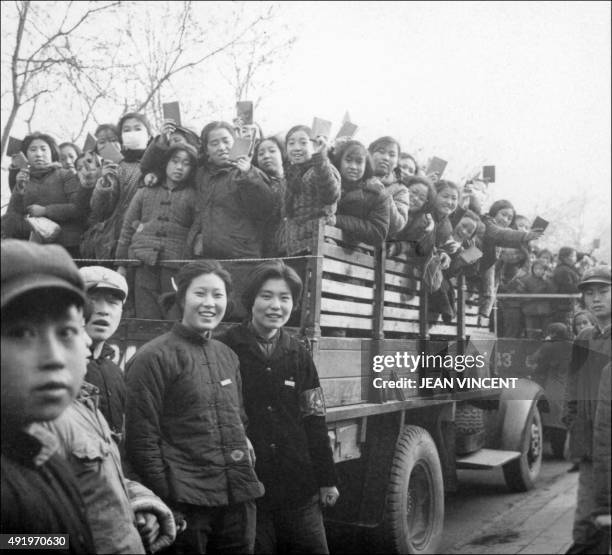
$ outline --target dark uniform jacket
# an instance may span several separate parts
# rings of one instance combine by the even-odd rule
[[[69,534],[69,548],[46,551],[48,553],[78,553],[87,554],[95,552],[91,531],[85,515],[85,509],[74,478],[70,469],[57,453],[58,442],[51,432],[36,430],[36,437],[24,431],[19,431],[14,434],[2,433],[1,473],[1,534]]]
[[[126,372],[128,399],[126,418],[126,448],[132,467],[144,484],[169,504],[184,503],[202,506],[221,506],[244,502],[262,496],[263,490],[250,460],[245,430],[238,356],[226,346],[215,339],[207,339],[177,322],[171,331],[149,342],[140,349],[129,362]]]
[[[105,418],[117,441],[124,432],[124,418],[127,395],[127,391],[123,373],[113,360],[115,352],[108,344],[104,343],[100,356],[96,359],[91,359],[88,364],[85,380],[96,387],[99,392],[99,409]]]
[[[323,395],[316,369],[310,353],[300,342],[281,329],[277,347],[268,360],[263,353],[247,324],[241,324],[231,329],[219,338],[239,356],[245,407],[249,421],[248,433],[256,453],[256,470],[266,489],[266,494],[263,501],[273,506],[289,507],[304,502],[317,493],[320,487],[337,485],[335,469],[325,421],[325,409]]]

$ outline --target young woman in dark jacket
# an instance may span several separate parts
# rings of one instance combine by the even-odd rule
[[[59,154],[55,140],[49,135],[36,132],[25,137],[22,144],[22,152],[28,160],[29,170],[10,170],[10,177],[15,179],[15,186],[11,194],[6,213],[2,218],[2,236],[7,238],[26,239],[30,237],[31,229],[27,222],[28,217],[45,217],[60,225],[61,231],[59,235],[53,242],[61,244],[74,257],[78,257],[80,237],[83,230],[83,219],[77,203],[79,183],[74,172],[62,169],[59,163]]]
[[[335,225],[335,215],[340,192],[340,175],[329,159],[327,140],[323,137],[312,138],[312,129],[303,125],[297,125],[290,129],[286,136],[285,145],[288,164],[285,172],[287,183],[287,189],[285,199],[287,245],[284,254],[295,254],[309,250],[319,220],[323,219],[326,224]]]
[[[382,183],[374,176],[370,156],[365,146],[357,141],[351,140],[342,144],[334,154],[334,163],[341,176],[341,197],[338,203],[336,218],[336,226],[345,231],[355,241],[360,241],[379,247],[386,239],[389,227],[391,204],[392,200]]]
[[[220,339],[239,356],[246,412],[249,419],[249,433],[257,457],[256,470],[266,489],[266,494],[258,503],[256,553],[327,553],[328,549],[320,506],[333,506],[339,497],[332,453],[329,443],[325,421],[325,404],[315,365],[309,352],[302,344],[283,329],[301,295],[302,283],[296,272],[279,261],[262,264],[256,268],[242,298],[243,304],[250,310],[250,320],[229,330]]]
[[[216,121],[205,126],[201,135],[201,161],[196,176],[197,204],[195,221],[188,236],[188,245],[195,256],[205,258],[225,259],[240,258],[261,258],[264,229],[269,219],[274,215],[275,207],[273,194],[262,172],[253,166],[247,156],[241,156],[237,161],[232,161],[229,155],[235,139],[233,127],[229,123]]]
[[[186,144],[175,144],[165,152],[160,162],[164,170],[164,174],[157,177],[153,186],[140,188],[132,200],[125,217],[117,249],[117,259],[135,259],[141,262],[135,268],[135,306],[137,318],[156,319],[164,318],[158,299],[161,294],[172,291],[171,278],[181,265],[175,261],[184,259],[187,255],[186,241],[189,230],[194,221],[196,197],[194,186],[194,175],[196,170],[197,156],[196,150]],[[121,264],[117,270],[123,275],[127,275],[126,264]]]
[[[272,257],[277,256],[286,249],[286,239],[283,235],[286,214],[284,202],[287,188],[284,170],[283,146],[277,137],[266,137],[254,146],[253,165],[260,169],[268,178],[267,183],[273,195],[274,211],[271,217],[267,220],[264,231],[262,253],[264,257]]]
[[[230,553],[252,553],[255,534],[255,499],[264,493],[255,473],[251,446],[246,436],[239,360],[235,353],[225,345],[211,338],[211,334],[224,316],[231,283],[230,275],[215,261],[195,261],[184,266],[177,276],[177,303],[182,310],[182,321],[176,323],[171,331],[145,344],[128,363],[126,374],[128,397],[126,420],[126,448],[132,467],[142,481],[187,521],[187,530],[179,535],[174,545],[177,553],[205,553],[209,550]]]

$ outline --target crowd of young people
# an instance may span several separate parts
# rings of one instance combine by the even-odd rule
[[[320,220],[343,229],[354,240],[384,247],[389,256],[407,256],[437,268],[443,278],[432,296],[432,315],[453,319],[451,280],[461,272],[481,291],[480,313],[488,316],[498,287],[524,292],[582,292],[586,319],[595,324],[579,333],[569,378],[566,420],[590,445],[579,452],[581,475],[575,542],[578,547],[594,541],[592,494],[597,477],[592,463],[594,422],[605,428],[596,410],[599,378],[610,357],[610,271],[596,265],[579,274],[574,249],[562,249],[548,285],[543,254],[532,247],[541,234],[504,199],[484,210],[487,182],[475,178],[462,186],[423,172],[393,137],[381,137],[368,146],[347,137],[332,142],[303,125],[293,126],[283,139],[262,136],[259,126],[211,122],[199,135],[170,121],[155,138],[144,115],[127,113],[116,126],[98,126],[95,147],[83,153],[73,144],[57,145],[50,135],[35,133],[23,139],[22,150],[28,166],[10,170],[11,199],[2,223],[2,532],[71,533],[73,552],[139,552],[169,549],[175,552],[327,552],[321,507],[334,505],[340,496],[325,424],[325,404],[316,369],[307,348],[282,329],[301,300],[302,279],[279,259],[258,264],[242,297],[249,318],[217,339],[210,337],[225,315],[232,278],[217,260],[291,256],[307,252]],[[124,378],[107,343],[128,307],[139,318],[169,317],[158,297],[165,293],[173,296],[176,322],[170,332],[148,343],[129,361]],[[548,310],[518,307],[529,334],[551,320],[567,321],[574,308],[570,301]],[[54,240],[84,267],[79,268],[62,248],[34,244],[45,240],[31,223],[32,218],[47,218],[59,225]],[[251,139],[251,154],[231,157],[236,136]],[[474,261],[461,256],[474,246],[483,255]],[[609,459],[609,440],[594,441]],[[120,160],[107,158],[109,143],[120,155]],[[512,305],[504,308],[504,322],[512,322]]]

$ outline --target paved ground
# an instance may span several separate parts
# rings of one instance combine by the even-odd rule
[[[537,487],[532,491],[520,494],[504,492],[503,477],[497,470],[485,473],[472,471],[460,473],[461,486],[457,494],[447,499],[445,528],[439,553],[458,554],[478,553],[511,554],[565,553],[571,543],[571,534],[576,497],[577,473],[566,473],[569,463],[547,460],[544,464]]]

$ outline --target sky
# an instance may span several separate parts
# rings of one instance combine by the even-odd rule
[[[491,187],[493,198],[511,197],[520,212],[586,188],[610,210],[610,3],[521,2],[515,3],[469,2],[411,3],[387,2],[296,2],[283,5],[286,20],[298,23],[298,40],[276,88],[259,106],[266,129],[286,128],[286,122],[311,122],[313,115],[332,120],[338,125],[346,109],[360,129],[358,137],[366,143],[386,133],[397,137],[406,151],[415,152],[424,160],[433,155],[449,160],[448,175],[457,178],[466,171],[466,160],[477,167],[484,163],[496,166],[497,183]]]
[[[256,111],[256,118],[267,133],[276,133],[298,123],[310,123],[315,115],[334,122],[334,134],[346,110],[360,129],[356,137],[367,144],[381,135],[392,135],[422,162],[434,155],[449,161],[446,177],[458,179],[484,164],[496,166],[497,182],[491,186],[491,198],[510,198],[519,212],[546,217],[546,208],[585,190],[590,198],[588,223],[610,221],[611,63],[610,2],[282,2],[279,18],[298,38],[287,60],[269,69],[273,83]],[[205,2],[196,4],[199,17],[207,17],[215,3]],[[205,122],[192,122],[200,129]],[[232,114],[219,114],[228,120]]]

